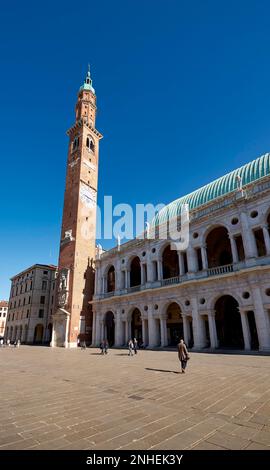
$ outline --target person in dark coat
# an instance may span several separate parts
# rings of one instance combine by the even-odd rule
[[[186,346],[182,338],[177,346],[178,350],[178,357],[181,364],[181,369],[182,373],[185,373],[185,371],[188,359],[189,359],[189,354]]]

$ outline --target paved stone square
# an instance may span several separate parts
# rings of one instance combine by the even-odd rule
[[[0,450],[9,449],[152,449],[160,450],[205,449],[261,449],[270,450],[270,356],[191,353],[187,374],[180,374],[177,353],[173,351],[139,351],[137,356],[129,357],[126,350],[109,350],[108,356],[101,356],[98,349],[70,350],[23,346],[18,349],[4,348],[0,350],[1,371],[0,432]]]

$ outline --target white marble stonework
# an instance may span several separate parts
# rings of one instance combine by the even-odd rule
[[[122,245],[119,252],[116,248],[101,254],[96,260],[95,296],[92,302],[94,316],[92,345],[96,346],[107,336],[111,345],[120,346],[126,344],[130,337],[137,334],[146,347],[164,347],[175,344],[177,335],[183,336],[187,344],[197,350],[221,348],[270,351],[270,237],[269,233],[270,211],[270,176],[261,179],[246,186],[242,192],[236,191],[207,203],[191,212],[190,231],[190,244],[186,252],[177,254],[176,275],[168,275],[164,251],[169,244],[168,240],[134,240]],[[133,261],[137,256],[139,260],[140,274],[137,268],[134,282]],[[171,303],[177,304],[178,313],[169,313]],[[223,227],[223,235],[219,232],[211,232],[219,227]],[[134,314],[135,308],[139,315],[136,326]],[[113,279],[112,269],[114,271],[115,283]],[[219,234],[216,238],[211,233]]]

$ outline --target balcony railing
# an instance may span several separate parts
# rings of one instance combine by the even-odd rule
[[[224,274],[228,273],[233,272],[233,264],[229,264],[227,265],[210,268],[207,270],[208,274],[208,276],[212,276],[217,275]]]
[[[98,294],[94,296],[96,300],[99,299],[110,297],[115,295],[120,296],[150,289],[154,289],[167,286],[170,286],[194,279],[201,279],[212,276],[224,275],[227,274],[244,269],[256,266],[270,265],[270,257],[269,255],[263,258],[259,258],[252,264],[246,265],[246,263],[242,262],[209,268],[206,270],[195,273],[191,273],[166,279],[160,280],[161,281],[148,282],[144,285],[140,285],[128,288],[126,288],[113,292]]]
[[[104,296],[104,298],[110,297],[115,295],[115,291],[109,291],[111,292],[107,292],[103,294]]]
[[[143,286],[139,285],[136,286],[131,287],[130,286],[127,290],[128,293],[140,291]]]
[[[176,276],[171,278],[165,279],[164,278],[161,282],[162,287],[163,286],[167,286],[168,285],[180,283],[182,279],[181,278],[180,276]]]

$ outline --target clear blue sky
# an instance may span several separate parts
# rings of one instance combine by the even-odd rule
[[[77,2],[66,0],[43,3],[14,1],[1,4],[0,31],[0,105],[1,163],[0,298],[9,298],[10,277],[33,263],[57,263],[67,150],[66,129],[74,122],[74,107],[78,88],[82,84],[89,61],[98,100],[97,128],[104,136],[100,149],[99,200],[104,194],[113,196],[113,201],[131,203],[168,202],[270,150],[270,54],[269,1],[253,0],[224,1],[178,0],[106,0]]]

